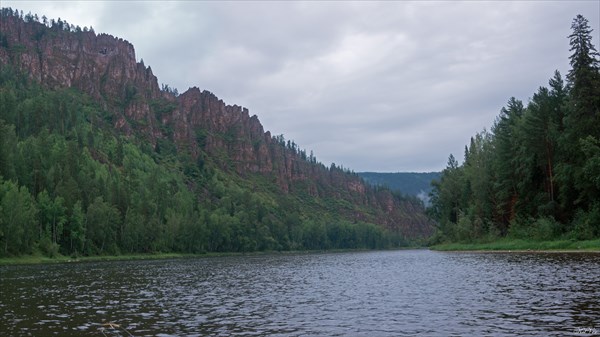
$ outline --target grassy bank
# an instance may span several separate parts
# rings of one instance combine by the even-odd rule
[[[191,258],[206,257],[204,258],[231,256],[250,256],[274,254],[300,254],[323,253],[333,253],[352,252],[371,251],[366,249],[333,249],[329,250],[304,250],[282,251],[266,251],[244,252],[212,252],[200,254],[166,253],[143,254],[121,255],[92,256],[74,257],[59,255],[55,257],[49,257],[42,254],[28,255],[9,257],[0,257],[0,266],[5,265],[47,264],[60,263],[92,262],[99,261],[117,261],[140,260],[154,260],[184,258]],[[392,250],[415,249],[425,247],[403,247],[395,248]]]
[[[50,257],[42,255],[29,255],[10,257],[6,257],[0,258],[0,265],[12,265],[35,264],[69,263],[78,262],[110,261],[129,260],[143,260],[166,259],[192,257],[197,256],[195,255],[171,253],[157,253],[155,254],[118,255],[114,256],[94,256],[74,257],[59,255],[55,257]]]
[[[448,243],[431,246],[430,249],[440,251],[570,251],[582,251],[580,252],[595,251],[600,252],[600,239],[581,241],[564,240],[546,241],[529,241],[517,239],[502,239],[497,241],[482,243]]]
[[[128,255],[111,255],[91,256],[73,257],[61,255],[54,257],[50,257],[42,255],[27,255],[11,257],[6,257],[0,258],[0,266],[6,265],[48,264],[61,263],[95,262],[102,261],[123,261],[146,260],[177,259],[183,258],[214,257],[249,255],[256,255],[273,253],[275,252],[250,252],[246,253],[232,252],[222,252],[218,253],[210,252],[212,253],[196,254],[170,253],[136,254]]]

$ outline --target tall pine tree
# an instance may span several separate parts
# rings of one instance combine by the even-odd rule
[[[569,59],[572,67],[567,76],[570,98],[567,111],[564,120],[564,132],[559,142],[561,151],[564,155],[562,162],[557,168],[557,179],[562,187],[561,194],[562,207],[567,213],[567,218],[574,218],[576,209],[589,210],[594,204],[598,204],[600,193],[597,188],[590,190],[588,173],[590,170],[588,161],[594,160],[594,156],[590,156],[589,145],[600,139],[600,85],[600,68],[598,58],[598,53],[592,43],[592,30],[589,26],[588,20],[579,14],[572,22],[572,34],[569,36],[572,54]]]

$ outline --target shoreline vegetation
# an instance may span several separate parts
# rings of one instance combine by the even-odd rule
[[[59,255],[53,257],[49,257],[40,253],[30,255],[26,255],[7,257],[0,257],[0,266],[15,265],[55,264],[92,262],[115,261],[157,260],[193,258],[208,258],[234,256],[250,256],[273,255],[309,254],[322,253],[334,253],[357,252],[394,250],[404,250],[423,249],[426,247],[414,246],[408,246],[395,248],[374,250],[368,249],[339,249],[317,250],[267,251],[239,252],[210,252],[194,254],[184,253],[152,253],[140,254],[106,255],[82,256],[75,257],[71,256]]]
[[[0,258],[0,266],[20,265],[55,264],[113,261],[160,260],[173,259],[198,258],[208,258],[232,256],[288,255],[295,254],[330,253],[373,251],[365,249],[335,249],[333,250],[273,251],[239,252],[213,252],[197,254],[175,253],[159,253],[116,255],[84,256],[75,257],[62,255],[51,257],[40,254],[6,257]],[[446,243],[425,247],[416,246],[395,248],[390,250],[404,250],[427,249],[439,252],[499,253],[600,253],[600,239],[579,241],[567,240],[543,241],[529,241],[518,239],[501,239],[496,241],[475,243]]]
[[[517,239],[501,239],[497,241],[473,243],[448,243],[438,244],[428,247],[434,251],[457,252],[547,252],[563,252],[567,253],[576,252],[596,252],[600,253],[600,239],[575,241],[571,240],[532,241]]]
[[[464,151],[464,159],[461,163],[451,154],[439,180],[434,181],[428,213],[437,223],[437,229],[430,242],[437,250],[578,250],[582,249],[599,250],[600,228],[600,116],[600,56],[592,42],[592,30],[587,19],[578,14],[571,24],[572,34],[568,36],[571,54],[569,58],[571,67],[565,78],[556,70],[547,87],[541,86],[526,103],[511,96],[489,130],[485,129],[471,138]]]

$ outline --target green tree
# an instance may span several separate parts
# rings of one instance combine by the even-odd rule
[[[511,221],[515,219],[517,203],[519,199],[519,192],[517,184],[522,173],[520,169],[522,168],[518,161],[520,158],[515,155],[519,146],[520,137],[519,128],[524,111],[523,102],[511,96],[506,107],[502,108],[500,115],[492,129],[494,137],[495,156],[493,166],[497,178],[495,181],[495,198],[497,201],[497,223],[502,234],[506,233]]]
[[[453,227],[458,221],[461,210],[461,204],[463,185],[463,172],[454,156],[450,154],[446,168],[443,171],[440,180],[432,182],[433,189],[431,193],[431,207],[429,210],[430,215],[438,221],[438,228],[444,236],[450,236]]]
[[[305,249],[318,250],[328,249],[329,245],[327,233],[327,230],[323,222],[318,221],[314,220],[308,220],[303,223],[303,246]]]
[[[568,73],[566,86],[557,70],[549,83],[549,88],[540,87],[525,109],[522,102],[513,97],[501,111],[493,126],[491,134],[473,138],[465,151],[465,162],[459,167],[452,157],[440,180],[434,184],[430,214],[439,221],[438,239],[463,240],[480,239],[486,232],[493,233],[495,228],[501,235],[511,234],[516,237],[545,240],[569,233],[573,238],[588,239],[600,235],[600,130],[600,70],[597,51],[591,42],[591,30],[586,19],[579,14],[572,22],[573,33],[569,36],[572,54],[570,58],[572,68]]]
[[[145,234],[144,224],[146,223],[146,220],[139,211],[134,208],[128,208],[125,214],[125,218],[123,224],[123,231],[122,236],[121,245],[124,251],[131,253],[137,252],[141,252],[144,244]]]
[[[96,197],[93,202],[88,207],[86,215],[87,222],[86,223],[88,243],[88,248],[91,253],[96,254],[103,254],[105,253],[114,254],[118,253],[117,242],[117,232],[121,221],[119,211],[113,206],[105,202],[102,197]]]
[[[554,115],[560,108],[552,96],[551,91],[544,87],[540,87],[537,93],[535,93],[527,108],[527,113],[524,118],[523,129],[524,140],[520,155],[531,159],[526,176],[530,186],[524,186],[523,191],[529,194],[528,202],[538,206],[536,210],[531,210],[529,216],[555,216],[556,201],[555,174],[555,156],[559,131],[558,118]]]
[[[0,176],[0,243],[1,255],[17,255],[25,253],[31,253],[36,237],[35,233],[37,212],[35,201],[29,192],[26,187],[20,187],[15,183],[11,181],[3,181]]]
[[[64,205],[64,199],[61,197],[51,198],[46,190],[44,190],[39,194],[37,199],[39,210],[39,220],[41,237],[46,237],[50,239],[53,244],[57,244],[59,240],[59,237],[62,233],[64,225],[67,221],[66,208]]]
[[[14,126],[9,124],[6,124],[4,120],[0,119],[0,144],[3,144],[0,147],[0,175],[2,175],[7,179],[12,179],[16,178],[15,158],[15,154],[17,151],[17,139]],[[1,95],[1,89],[0,92]]]
[[[559,141],[559,147],[564,155],[556,170],[556,177],[561,186],[561,203],[567,219],[573,219],[577,208],[588,209],[598,196],[593,199],[582,198],[581,189],[575,186],[586,185],[583,169],[586,165],[586,157],[583,151],[581,140],[589,136],[600,139],[600,80],[600,70],[597,51],[592,43],[592,30],[589,26],[588,20],[579,14],[572,22],[572,34],[569,36],[572,54],[569,59],[572,67],[567,76],[569,92],[569,102],[564,124],[565,130]]]
[[[587,135],[589,134],[597,136],[600,131],[596,124],[590,122],[598,121],[600,117],[600,70],[598,58],[599,55],[592,43],[592,30],[589,26],[588,20],[581,15],[577,15],[571,26],[572,32],[569,36],[572,54],[570,60],[571,69],[567,76],[569,83],[572,98],[571,119],[579,131]]]
[[[462,168],[464,172],[464,185],[462,199],[462,208],[464,208],[464,215],[470,221],[472,228],[470,229],[473,235],[480,236],[494,232],[495,228],[491,228],[490,224],[493,222],[495,210],[498,208],[494,194],[495,175],[493,169],[493,136],[485,130],[472,138],[466,154],[464,163]]]
[[[71,216],[67,225],[67,233],[69,245],[69,249],[71,253],[78,255],[84,251],[84,247],[86,240],[86,228],[85,224],[86,222],[85,213],[83,209],[81,201],[80,200],[75,203],[72,209]]]

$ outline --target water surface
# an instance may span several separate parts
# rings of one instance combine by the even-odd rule
[[[542,336],[587,335],[600,334],[600,254],[532,253],[448,253],[420,250],[400,251],[245,256],[147,261],[109,262],[0,267],[0,336],[104,336],[331,336]]]

